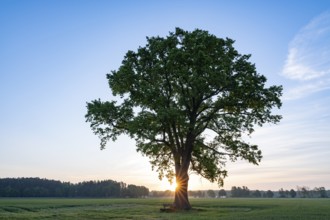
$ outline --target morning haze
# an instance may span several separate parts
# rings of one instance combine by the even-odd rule
[[[104,151],[100,150],[98,137],[94,135],[85,121],[86,103],[95,99],[120,101],[109,89],[106,74],[118,69],[127,51],[135,51],[147,43],[146,37],[166,37],[178,27],[185,31],[204,30],[219,38],[235,40],[234,47],[240,54],[251,54],[249,61],[255,65],[256,71],[267,78],[266,88],[275,85],[283,85],[282,108],[272,112],[284,118],[276,125],[270,124],[255,128],[255,132],[244,140],[249,143],[258,145],[263,157],[258,166],[240,160],[226,165],[228,176],[224,180],[224,188],[228,190],[233,186],[245,185],[252,189],[269,190],[290,189],[302,186],[330,188],[330,147],[330,113],[330,63],[329,59],[330,19],[330,3],[326,1],[305,2],[297,1],[160,1],[154,2],[142,1],[0,1],[0,8],[0,58],[0,95],[2,103],[0,110],[0,177],[39,177],[76,183],[87,180],[101,180],[110,179],[144,186],[156,190],[164,190],[171,187],[166,181],[159,181],[157,172],[151,170],[149,159],[136,152],[136,142],[127,136],[119,136],[116,142],[108,142]],[[189,189],[218,189],[218,185],[192,173],[189,180]]]

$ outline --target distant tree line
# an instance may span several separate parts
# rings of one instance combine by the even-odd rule
[[[270,190],[264,191],[257,190],[253,191],[251,191],[248,187],[244,186],[240,187],[233,186],[231,189],[231,197],[239,198],[241,197],[245,198],[244,197],[266,198],[273,198],[274,196],[274,192]]]
[[[134,198],[145,197],[149,195],[149,189],[143,186],[138,186],[115,181],[111,180],[95,181],[86,181],[75,184],[67,182],[37,178],[2,178],[0,181],[0,197],[113,197],[111,198],[129,197]]]
[[[154,190],[152,191],[151,191],[149,195],[152,197],[173,197],[175,193],[175,192],[170,190],[158,191]]]
[[[278,197],[281,198],[297,198],[295,197],[304,198],[328,198],[328,193],[325,187],[316,187],[312,190],[308,189],[310,188],[305,186],[303,187],[297,186],[297,189],[285,190],[282,188],[278,190],[280,191],[273,191],[269,190],[265,191],[261,191],[257,190],[251,191],[245,186],[241,187],[237,187],[233,186],[230,191],[231,197],[252,197],[261,198],[259,197],[268,198]],[[220,196],[220,190],[219,192],[219,198]]]
[[[297,189],[285,190],[282,188],[278,191],[264,190],[266,191],[260,190],[251,190],[245,186],[239,187],[233,186],[231,189],[227,191],[223,189],[219,190],[204,190],[188,191],[189,197],[202,198],[222,198],[226,197],[241,198],[297,198],[295,197],[304,198],[328,198],[328,194],[330,194],[324,187],[315,187],[313,190],[308,187],[304,186],[303,187],[297,186]],[[151,191],[150,196],[153,197],[173,197],[175,192],[168,190],[164,191]]]
[[[313,189],[308,188],[310,187],[304,186],[297,186],[297,196],[301,197],[302,198],[328,198],[328,193],[325,187],[316,187]]]
[[[161,191],[152,191],[150,193],[148,188],[111,180],[95,181],[85,181],[74,184],[69,182],[63,182],[55,180],[51,180],[38,178],[0,178],[0,197],[75,197],[112,198],[138,198],[150,196],[153,197],[174,197],[174,192],[169,190]],[[263,198],[271,198],[275,197],[280,198],[328,198],[330,194],[324,187],[316,187],[312,189],[306,186],[297,186],[296,190],[285,190],[282,188],[277,191],[265,190],[267,191],[257,190],[250,190],[247,186],[238,187],[234,186],[229,190],[204,190],[188,191],[189,197],[202,198],[221,198],[225,197],[242,198],[246,197]]]

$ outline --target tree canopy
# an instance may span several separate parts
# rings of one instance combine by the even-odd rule
[[[167,177],[171,182],[175,176],[177,184],[186,195],[190,170],[213,182],[223,185],[223,180],[227,175],[225,168],[226,161],[231,160],[243,159],[257,165],[263,157],[257,145],[251,144],[245,141],[243,136],[252,134],[256,125],[261,126],[265,123],[276,123],[280,121],[281,115],[272,114],[272,107],[280,108],[281,104],[280,97],[282,93],[282,86],[265,86],[266,78],[257,72],[254,64],[249,62],[250,55],[242,55],[233,47],[234,41],[228,38],[224,39],[216,37],[206,31],[197,29],[191,32],[176,28],[175,32],[171,32],[167,37],[147,37],[147,44],[136,51],[128,51],[125,56],[119,69],[107,74],[108,82],[114,96],[120,97],[120,101],[108,101],[94,100],[87,104],[88,111],[85,117],[95,134],[100,137],[102,149],[106,147],[106,143],[110,140],[115,141],[119,135],[126,134],[135,139],[138,151],[149,158],[152,166],[159,174],[159,178]]]

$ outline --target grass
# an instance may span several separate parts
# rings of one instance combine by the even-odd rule
[[[186,219],[190,220],[195,219],[240,219],[244,220],[273,219],[308,220],[313,219],[317,220],[330,219],[330,199],[228,199],[191,199],[191,203],[194,209],[187,212],[185,211],[173,213],[162,213],[159,211],[163,203],[168,203],[172,201],[171,199],[63,199],[47,198],[43,199],[37,198],[31,198],[27,199],[23,198],[2,198],[0,201],[0,219]]]

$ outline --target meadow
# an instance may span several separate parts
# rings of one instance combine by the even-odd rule
[[[249,198],[245,199],[232,198],[220,199],[190,199],[194,210],[171,213],[163,213],[159,211],[163,203],[169,203],[173,199],[155,199],[151,198],[147,199],[68,199],[46,198],[0,198],[0,219],[190,219],[240,219],[244,220],[273,219],[308,220],[313,219],[317,220],[330,219],[330,199],[253,199]]]

